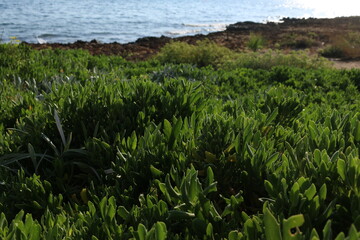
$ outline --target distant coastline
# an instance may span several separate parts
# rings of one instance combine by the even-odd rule
[[[286,18],[279,23],[270,22],[266,23],[257,23],[249,21],[232,24],[227,27],[226,30],[207,34],[207,35],[200,34],[193,36],[185,36],[173,38],[163,36],[159,37],[147,37],[141,38],[134,42],[123,44],[115,42],[111,43],[102,43],[96,40],[88,41],[78,41],[66,44],[60,43],[49,43],[45,44],[23,43],[37,49],[53,48],[68,49],[84,49],[93,54],[115,55],[119,55],[129,60],[134,60],[134,61],[147,59],[153,56],[166,44],[172,41],[181,41],[194,44],[198,41],[207,39],[230,49],[237,51],[246,51],[246,44],[251,33],[260,34],[266,41],[267,47],[271,49],[277,49],[286,51],[293,50],[306,49],[311,52],[316,52],[338,41],[339,36],[344,36],[347,34],[352,34],[360,37],[360,16],[352,17],[324,18],[310,18],[306,19]]]
[[[220,5],[218,0],[200,0],[162,1],[158,0],[146,1],[105,0],[101,1],[91,0],[80,0],[76,2],[63,0],[51,1],[42,0],[30,1],[26,6],[20,0],[4,1],[0,4],[0,38],[5,42],[11,37],[16,37],[20,40],[36,44],[39,38],[49,43],[73,43],[78,40],[89,41],[96,39],[100,42],[109,43],[116,42],[124,44],[134,42],[138,39],[149,36],[161,37],[159,36],[173,37],[190,36],[198,34],[206,34],[225,30],[226,26],[241,21],[250,21],[259,23],[276,22],[285,17],[301,18],[306,17],[312,17],[321,18],[326,17],[349,16],[356,11],[352,5],[347,5],[349,10],[343,9],[344,2],[321,4],[318,3],[324,0],[313,1],[289,0],[273,0],[265,1],[261,0],[243,1],[223,0]]]

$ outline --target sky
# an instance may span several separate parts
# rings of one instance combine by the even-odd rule
[[[360,1],[358,0],[290,0],[287,2],[291,3],[295,3],[298,7],[308,8],[313,10],[313,14],[317,16],[328,17],[343,16],[356,15],[360,15]]]

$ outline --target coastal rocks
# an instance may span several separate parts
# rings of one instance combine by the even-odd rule
[[[355,33],[360,36],[360,17],[340,17],[342,18],[324,19],[316,19],[312,18],[306,19],[302,19],[284,18],[280,23],[267,22],[269,23],[241,22],[229,25],[225,31],[210,33],[206,35],[185,36],[176,38],[171,38],[163,36],[159,37],[147,37],[141,38],[134,42],[122,44],[116,42],[110,43],[102,43],[94,39],[90,42],[78,41],[67,44],[50,43],[42,44],[36,44],[24,43],[36,49],[52,48],[69,49],[77,49],[79,48],[87,50],[92,54],[119,55],[129,60],[135,61],[148,59],[153,56],[166,44],[172,41],[179,41],[186,42],[190,44],[196,44],[196,42],[207,39],[221,45],[237,51],[241,51],[246,50],[246,44],[251,33],[257,33],[265,39],[268,48],[282,49],[286,51],[289,49],[312,48],[310,49],[314,54],[321,49],[332,44],[331,40],[337,36],[343,36],[349,33]],[[303,42],[306,44],[301,48]]]
[[[136,44],[141,46],[146,47],[153,49],[158,49],[162,47],[167,43],[168,43],[172,40],[171,39],[170,37],[160,36],[162,37],[147,37],[141,38],[134,42],[135,43],[131,43],[128,45],[132,44]]]
[[[253,32],[262,31],[268,31],[277,28],[278,24],[276,23],[270,22],[265,24],[263,23],[259,23],[248,21],[244,22],[240,22],[227,26],[226,31],[255,31]]]

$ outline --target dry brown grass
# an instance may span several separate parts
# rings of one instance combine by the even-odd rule
[[[350,32],[342,36],[340,35],[336,35],[330,36],[330,45],[325,48],[321,51],[321,55],[325,57],[342,58],[359,58],[360,56],[360,33],[358,32]]]
[[[288,33],[281,36],[279,43],[281,47],[286,48],[299,49],[303,49],[310,48],[315,46],[319,46],[319,43],[317,34],[312,32],[305,34],[292,33]]]

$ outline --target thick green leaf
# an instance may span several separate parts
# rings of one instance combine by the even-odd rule
[[[172,129],[171,123],[166,119],[164,119],[164,134],[167,140],[169,141],[171,135]]]
[[[357,120],[355,124],[354,133],[354,137],[355,141],[360,142],[360,120]]]
[[[287,150],[288,151],[290,156],[293,161],[293,162],[295,165],[296,167],[297,163],[297,155],[296,157],[295,152],[292,146],[286,141],[285,142],[285,146]]]
[[[179,118],[176,123],[174,127],[173,126],[169,141],[169,145],[171,149],[175,146],[177,139],[180,135],[181,130],[183,122],[181,118]]]
[[[208,238],[209,239],[214,239],[213,232],[213,227],[211,223],[210,222],[207,226],[206,231],[206,235]]]
[[[146,227],[142,224],[140,223],[138,226],[137,231],[137,235],[138,233],[139,240],[146,240],[147,232],[147,231]]]
[[[336,240],[345,240],[346,238],[345,234],[342,232],[340,233],[339,233],[335,239]],[[354,240],[357,239],[356,237]]]
[[[278,159],[279,159],[279,155],[280,157],[279,153],[275,152],[277,153],[272,154],[266,161],[266,166],[269,167]]]
[[[166,175],[165,180],[166,189],[168,193],[171,196],[169,197],[175,198],[172,200],[178,200],[181,196],[181,194],[174,189],[171,184],[170,180],[170,176],[168,175]]]
[[[332,231],[331,227],[332,223],[331,220],[328,220],[323,230],[323,240],[331,240],[332,238]]]
[[[339,155],[339,151],[336,151],[333,155],[330,160],[332,162],[334,162],[338,159]]]
[[[319,196],[320,201],[323,202],[326,200],[327,192],[327,187],[325,183],[324,183],[320,189],[318,194]]]
[[[342,159],[338,159],[337,164],[337,172],[343,181],[345,181],[346,177],[346,164],[344,160]]]
[[[311,231],[310,238],[308,239],[313,240],[320,240],[320,238],[316,230],[317,229],[314,229]]]
[[[154,177],[158,177],[164,174],[163,173],[161,170],[160,170],[156,168],[152,165],[150,165],[150,170],[152,174]]]
[[[283,220],[283,224],[282,229],[283,239],[286,240],[298,239],[302,239],[302,235],[299,229],[299,227],[303,225],[305,221],[304,218],[305,217],[301,214],[297,214],[299,215],[295,215]],[[295,231],[293,234],[292,229],[295,229]]]
[[[116,200],[114,196],[112,196],[108,199],[107,214],[107,215],[111,221],[114,217],[116,212]]]
[[[265,123],[265,126],[269,125],[274,119],[275,121],[276,116],[277,118],[278,112],[279,112],[277,107],[276,107],[267,119]]]
[[[276,194],[275,194],[273,185],[272,185],[270,181],[266,180],[265,179],[264,184],[265,190],[271,195],[269,196],[275,197]]]
[[[241,240],[242,238],[242,234],[234,230],[234,231],[229,232],[228,236],[228,240]]]
[[[131,145],[130,147],[133,152],[136,148],[137,146],[137,136],[135,131],[133,131],[131,137]]]
[[[290,194],[290,202],[292,206],[297,206],[300,196],[299,197],[300,188],[298,183],[296,181],[291,189],[289,196]]]
[[[319,149],[315,149],[314,154],[314,160],[317,164],[318,166],[320,165],[322,160],[321,155],[321,153]]]
[[[267,240],[278,239],[276,240],[281,240],[282,238],[281,234],[280,225],[270,211],[266,208],[264,214],[265,233],[265,236]]]
[[[155,239],[160,240],[165,240],[167,236],[167,231],[166,224],[163,222],[157,222],[155,225]]]
[[[101,215],[104,221],[106,219],[107,211],[107,198],[105,197],[100,201],[99,206]]]
[[[8,227],[8,223],[5,215],[3,212],[0,214],[0,231],[1,233],[2,229],[4,229]]]
[[[87,204],[88,204],[89,211],[91,215],[91,216],[95,216],[96,210],[95,205],[90,201],[89,200]]]
[[[209,166],[207,169],[207,184],[208,186],[212,184],[214,181],[214,174],[211,167]]]
[[[313,183],[305,192],[304,195],[308,198],[306,199],[310,200],[315,196],[316,192],[316,187]]]
[[[247,239],[253,239],[255,240],[256,238],[256,228],[255,224],[252,219],[249,219],[245,222],[244,227],[244,233],[247,237]]]

